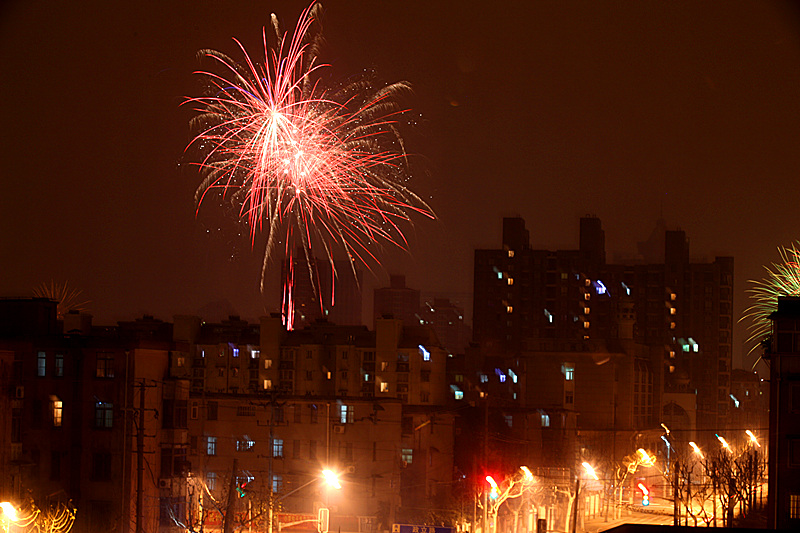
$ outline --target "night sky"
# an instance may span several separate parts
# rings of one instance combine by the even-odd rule
[[[411,186],[428,200],[439,220],[416,218],[408,253],[385,252],[384,269],[365,276],[367,289],[388,284],[389,273],[406,273],[409,286],[457,300],[471,311],[473,249],[500,247],[502,216],[525,217],[534,248],[577,248],[579,216],[593,213],[603,220],[609,259],[617,252],[631,257],[662,216],[669,228],[686,230],[694,260],[711,261],[716,254],[735,256],[737,314],[745,309],[747,280],[763,276],[762,265],[778,260],[776,248],[800,239],[800,10],[791,2],[453,2],[373,1],[327,1],[324,19],[326,75],[336,81],[370,67],[386,82],[408,80],[416,91],[409,101],[420,124],[405,136],[418,168]],[[191,108],[180,103],[202,92],[195,53],[209,47],[240,57],[232,37],[239,37],[254,57],[261,51],[261,30],[273,10],[289,30],[307,1],[176,1],[120,2],[89,0],[79,2],[6,1],[0,9],[0,115],[2,119],[0,221],[0,296],[29,296],[36,285],[53,280],[82,290],[97,323],[107,324],[148,314],[170,321],[174,313],[202,313],[209,320],[231,311],[251,320],[278,307],[278,264],[273,264],[267,297],[258,292],[262,250],[207,208],[196,217],[193,195],[199,181],[184,159]],[[740,326],[736,343],[746,337]]]

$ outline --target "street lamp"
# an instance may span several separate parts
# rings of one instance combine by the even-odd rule
[[[599,480],[599,478],[594,469],[588,462],[583,462],[582,465],[586,471],[588,475],[594,479],[595,480]]]
[[[721,436],[717,434],[716,435],[716,436],[720,442],[723,449],[725,449],[731,453],[733,453],[732,449],[731,449],[729,444],[726,440],[726,439]]]
[[[10,521],[16,522],[19,518],[16,510],[14,506],[9,502],[0,502],[0,509],[2,509],[4,516]]]
[[[330,486],[336,489],[341,489],[341,483],[339,482],[337,474],[327,468],[322,471],[322,478],[315,477],[302,485],[275,499],[270,499],[269,503],[268,526],[268,533],[273,533],[273,516],[275,503],[279,502],[297,492],[305,488],[315,482],[322,480]]]
[[[751,430],[746,430],[746,434],[750,437],[750,442],[754,444],[758,447],[762,447],[761,446],[758,440]]]
[[[694,441],[690,441],[689,444],[692,448],[695,454],[699,456],[701,458],[699,459],[704,459],[704,456],[701,450],[698,446]]]
[[[341,485],[336,474],[332,471],[328,469],[322,470],[323,477],[327,484],[337,489],[341,489]]]

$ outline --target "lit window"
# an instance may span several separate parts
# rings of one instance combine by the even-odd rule
[[[590,327],[590,322],[588,321],[584,321],[583,324],[584,329],[589,329]]]
[[[574,381],[574,363],[568,362],[570,363],[564,363],[562,367],[562,372],[564,373],[566,381]]]
[[[800,494],[790,494],[789,519],[800,519]]]
[[[463,396],[463,391],[459,390],[455,390],[457,391],[454,391],[454,399],[457,400],[462,400],[464,395]]]
[[[256,443],[246,435],[242,436],[244,437],[237,438],[236,445],[236,451],[252,451],[255,444]]]
[[[513,312],[513,306],[509,305],[507,305],[506,308],[506,312],[509,314]]]
[[[421,354],[424,361],[430,361],[430,352],[422,345],[418,346],[419,350],[420,354]]]
[[[503,273],[501,272],[497,272],[497,279],[502,279],[503,277]]]
[[[591,298],[591,294],[587,292],[588,293],[584,293],[584,299],[585,301],[589,301]]]
[[[39,351],[37,358],[37,377],[44,377],[46,374],[46,352]]]
[[[676,327],[676,323],[674,322],[670,322],[670,329],[675,329]]]
[[[584,307],[584,314],[590,314],[590,307]]]
[[[587,287],[591,286],[591,280],[587,278],[586,280],[585,278],[585,286]]]
[[[676,312],[676,308],[672,307],[670,309],[670,313],[671,315],[675,315],[677,311]]]
[[[340,423],[344,424],[345,423],[353,423],[354,419],[354,405],[345,405],[343,404],[338,407],[340,407]]]
[[[677,296],[676,295],[675,293],[671,293],[670,295],[670,299],[671,301],[675,301]]]
[[[385,393],[389,391],[389,384],[386,382],[381,382],[380,385],[380,392]]]
[[[675,366],[674,365],[670,365],[669,368],[669,373],[674,373],[675,369]]]
[[[216,490],[217,478],[217,474],[214,472],[207,472],[206,477],[206,482],[207,488],[211,491],[212,491]]]
[[[253,349],[252,351],[251,349],[251,359],[258,359],[260,356],[260,350]]]
[[[270,379],[264,379],[263,382],[263,389],[267,390],[272,389],[272,384]]]
[[[234,358],[238,358],[239,356],[239,348],[233,348],[232,351],[232,355]]]
[[[622,283],[623,290],[624,290],[626,295],[629,296],[631,295],[631,289],[624,283]]]
[[[407,465],[411,464],[413,460],[413,449],[407,448],[403,448],[401,452],[401,460]]]
[[[553,316],[546,308],[544,311],[544,314],[548,322],[549,323],[553,323]]]
[[[270,359],[265,359],[264,362],[264,369],[270,369],[272,366],[272,360]]]
[[[207,436],[207,455],[212,456],[216,455],[217,449],[217,437],[211,436]]]
[[[515,254],[516,253],[512,250],[508,250],[508,258],[513,258]]]
[[[543,412],[541,412],[541,426],[544,427],[550,427],[550,416]]]
[[[674,350],[670,350],[669,355],[670,358],[673,359],[675,358],[675,352]]]
[[[272,488],[274,493],[278,493],[282,491],[283,487],[283,480],[282,475],[278,474],[273,474]]]
[[[365,373],[363,377],[365,382],[369,382],[370,380],[370,374],[366,373]]]
[[[489,381],[489,376],[482,373],[478,375],[481,383],[485,383]]]
[[[96,402],[95,407],[95,428],[113,428],[113,404],[104,402]]]
[[[511,415],[504,415],[504,419],[506,424],[509,428],[512,428],[513,426],[513,416]]]
[[[510,368],[508,371],[508,375],[512,378],[512,382],[515,383],[519,382],[518,381],[518,377]]]
[[[595,283],[595,289],[598,295],[606,294],[607,293],[607,289],[603,283],[602,281],[598,280]]]
[[[62,427],[63,403],[61,400],[56,397],[51,397],[52,405],[51,403],[52,408],[53,424],[54,427]]]
[[[273,457],[280,458],[284,457],[284,443],[282,439],[277,439],[273,439]]]
[[[507,285],[511,286],[515,283],[514,282],[513,278],[509,277],[508,279],[507,277]]]

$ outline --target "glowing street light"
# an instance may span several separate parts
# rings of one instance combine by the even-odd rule
[[[341,489],[341,485],[336,474],[332,470],[326,469],[321,472],[326,483],[336,489]]]
[[[593,477],[594,480],[599,480],[599,478],[596,473],[593,467],[587,462],[583,462],[582,465],[586,471],[589,476]]]
[[[733,453],[728,442],[727,443],[726,439],[721,436],[717,434],[716,435],[722,446],[722,448],[727,450],[732,453]]]
[[[647,451],[640,447],[637,451],[640,457],[640,463],[646,467],[650,467],[654,466],[655,462],[655,458],[649,455]]]
[[[9,502],[0,502],[0,509],[2,509],[3,513],[7,519],[14,522],[18,521],[19,517],[15,508],[13,504]]]
[[[520,469],[523,472],[524,476],[526,482],[532,482],[534,481],[534,477],[532,473],[527,466],[521,466]]]
[[[695,454],[696,454],[703,460],[704,456],[702,452],[698,446],[694,441],[690,441],[689,444],[692,448]]]
[[[746,430],[746,434],[750,437],[750,442],[754,444],[758,447],[761,447],[760,442],[759,444],[758,440],[751,430]]]

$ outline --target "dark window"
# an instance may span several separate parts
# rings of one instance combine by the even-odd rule
[[[95,403],[95,428],[100,428],[105,429],[113,427],[113,404],[105,402],[98,402]]]
[[[114,378],[114,358],[113,353],[105,352],[98,352],[96,362],[96,377],[101,378]]]
[[[51,451],[50,476],[50,480],[56,481],[61,479],[61,451]]]
[[[94,481],[109,481],[111,478],[111,454],[104,452],[96,452],[92,454],[92,462],[91,479]]]
[[[209,401],[207,405],[207,420],[218,420],[218,402],[214,401]]]
[[[172,468],[173,452],[172,448],[166,447],[161,449],[161,473],[160,477],[164,478],[168,478],[172,476]]]

